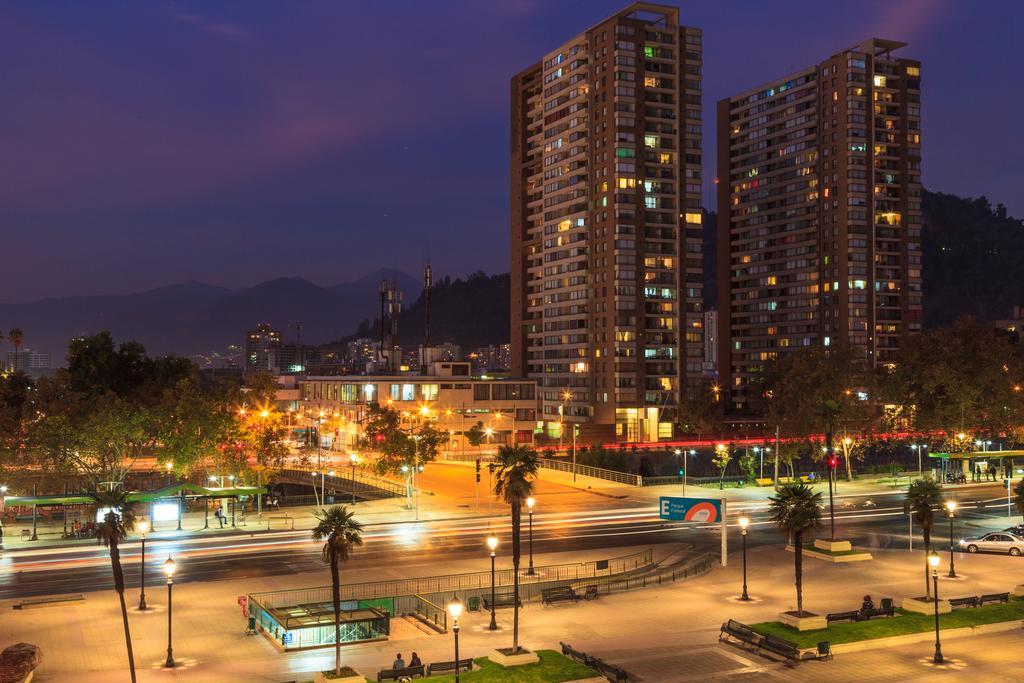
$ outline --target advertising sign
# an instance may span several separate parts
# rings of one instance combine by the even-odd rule
[[[722,521],[721,499],[709,499],[682,497],[668,497],[662,496],[660,500],[659,509],[659,517],[666,520],[713,523]]]

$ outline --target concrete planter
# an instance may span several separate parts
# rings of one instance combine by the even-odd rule
[[[852,551],[852,545],[850,541],[840,540],[833,541],[825,539],[815,539],[813,543],[814,547],[831,553],[844,552]]]
[[[828,626],[826,617],[822,615],[812,614],[805,611],[804,616],[800,616],[787,612],[781,613],[779,617],[780,622],[798,630],[803,631],[824,629]]]
[[[935,601],[922,597],[916,597],[912,598],[904,598],[901,605],[902,608],[908,611],[927,615],[934,614],[935,608]],[[939,614],[944,614],[952,612],[952,608],[948,600],[940,599],[938,602],[938,610]]]
[[[515,655],[506,655],[497,650],[493,651],[488,655],[488,659],[503,666],[508,667],[520,666],[539,662],[539,658],[535,653],[520,647],[520,653]]]
[[[804,547],[803,554],[810,558],[820,560],[837,564],[873,560],[873,556],[869,552],[859,551],[852,552],[839,550],[835,552],[845,552],[845,554],[834,554],[826,548],[822,548],[818,546],[819,540],[815,540],[813,547]],[[850,545],[848,541],[836,541],[835,544],[845,544],[849,550]],[[791,545],[787,545],[785,549],[789,552],[795,552],[795,548]],[[826,545],[831,545],[830,541],[821,541]]]
[[[1024,596],[1024,584],[1021,584],[1014,587],[1013,595],[1018,596]]]
[[[835,654],[849,653],[874,650],[879,648],[892,647],[918,643],[933,642],[935,637],[934,630],[917,633],[831,645],[831,651]],[[1001,632],[1020,630],[1024,625],[1024,621],[1017,620],[962,628],[942,630],[941,635],[943,640]],[[813,658],[817,652],[816,648],[803,648],[800,656],[807,658]]]
[[[366,679],[364,676],[358,675],[339,678],[328,678],[324,673],[317,671],[314,677],[314,683],[365,683]]]

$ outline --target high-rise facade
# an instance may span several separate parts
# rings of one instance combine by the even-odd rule
[[[700,379],[702,361],[701,262],[701,30],[679,26],[679,8],[638,2],[561,44],[511,80],[511,341],[513,374],[538,379],[541,416],[550,437],[573,423],[586,440],[653,440],[671,436],[681,394]]]
[[[761,400],[750,383],[776,355],[798,347],[847,345],[861,349],[872,364],[890,362],[907,336],[920,332],[922,316],[921,269],[920,62],[892,56],[904,43],[873,38],[799,72],[718,102],[718,178],[719,376],[734,408],[743,409]]]

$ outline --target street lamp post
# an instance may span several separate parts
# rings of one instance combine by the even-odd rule
[[[496,595],[495,582],[495,568],[496,548],[498,544],[498,539],[493,533],[487,537],[487,545],[490,550],[491,566],[491,617],[489,627],[490,630],[497,630],[495,606]]]
[[[351,474],[351,501],[352,505],[356,505],[355,486],[355,467],[357,460],[357,455],[354,453],[350,454]]]
[[[535,575],[533,559],[533,545],[532,522],[535,500],[533,497],[528,497],[526,501],[528,509],[529,531],[529,566],[526,575]]]
[[[167,578],[168,600],[168,606],[167,610],[168,616],[168,636],[167,657],[164,666],[167,668],[175,668],[175,663],[173,658],[172,641],[172,593],[173,577],[176,567],[175,563],[169,555],[163,566]]]
[[[835,542],[835,528],[834,505],[834,498],[833,493],[835,476],[835,472],[837,461],[834,455],[826,448],[826,454],[828,455],[829,477],[829,504],[830,526],[830,540]]]
[[[943,656],[941,650],[939,622],[939,617],[938,576],[938,566],[940,562],[940,558],[937,552],[933,551],[929,553],[928,561],[932,569],[932,575],[935,601],[934,606],[935,634],[935,650],[933,659],[934,663],[939,664],[943,663]]]
[[[8,489],[7,485],[0,485],[0,514],[4,513],[5,507],[5,500]],[[3,549],[3,531],[2,522],[0,522],[0,551],[4,550]]]
[[[954,563],[954,515],[957,505],[956,501],[951,500],[946,502],[946,507],[948,512],[950,527],[950,541],[949,545],[950,559],[950,567],[948,575],[949,578],[956,578]]]
[[[746,601],[750,600],[747,587],[747,531],[749,523],[749,519],[744,516],[739,518],[739,524],[741,528],[743,565],[743,580],[742,593],[740,600]]]
[[[460,679],[459,654],[459,618],[462,612],[462,604],[458,597],[453,595],[453,599],[449,602],[448,609],[449,613],[453,620],[454,645],[455,663],[455,683],[459,683]]]
[[[149,528],[149,524],[145,519],[141,519],[136,525],[136,529],[140,535],[141,545],[140,572],[140,595],[139,610],[147,610],[145,595],[145,535]]]

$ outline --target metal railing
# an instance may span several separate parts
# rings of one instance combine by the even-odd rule
[[[494,453],[479,453],[475,452],[465,453],[449,453],[451,452],[443,454],[442,460],[452,462],[475,462],[478,458],[482,462],[490,462],[496,459]]]
[[[584,465],[575,464],[566,461],[543,458],[538,458],[538,465],[542,468],[572,473],[575,469],[575,474],[636,486],[642,486],[642,477],[638,475]]]
[[[406,495],[406,490],[404,486],[390,480],[363,473],[357,473],[356,478],[351,478],[350,473],[343,468],[336,476],[324,475],[323,487],[333,489],[337,498],[353,492],[364,497],[401,497]],[[320,477],[311,471],[296,469],[284,469],[279,472],[278,479],[294,483],[321,486]]]
[[[420,595],[413,596],[413,607],[410,613],[416,615],[423,621],[431,625],[437,630],[443,633],[447,633],[447,618],[448,614],[447,609]]]
[[[363,600],[375,598],[423,595],[442,602],[455,591],[490,590],[491,572],[470,573],[341,585],[341,596],[342,600]],[[640,552],[605,560],[568,564],[537,567],[533,576],[520,574],[520,590],[541,584],[605,577],[649,567],[653,561],[652,548]],[[257,593],[250,594],[250,600],[256,600],[267,608],[331,601],[331,585],[311,588]],[[514,570],[504,569],[495,573],[495,586],[512,586],[514,581]]]
[[[645,476],[640,478],[640,486],[646,486],[684,484],[684,477],[673,475],[669,476]],[[689,483],[692,478],[686,478],[686,482]]]

